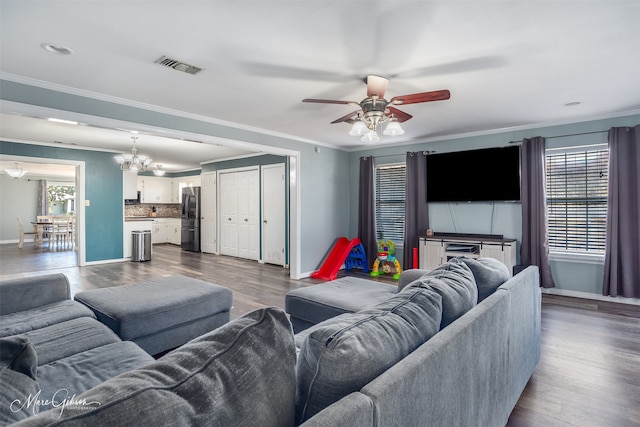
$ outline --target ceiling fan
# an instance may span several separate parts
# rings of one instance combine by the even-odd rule
[[[388,102],[384,97],[389,82],[387,78],[374,75],[370,75],[363,79],[367,86],[367,97],[360,102],[336,100],[312,99],[303,99],[304,102],[332,104],[357,105],[361,108],[330,123],[339,123],[344,122],[354,124],[349,134],[361,136],[363,142],[376,142],[381,139],[377,133],[379,125],[388,121],[389,122],[383,133],[392,136],[405,133],[398,124],[409,120],[412,116],[392,106],[446,100],[450,98],[450,90],[440,90],[392,97]]]

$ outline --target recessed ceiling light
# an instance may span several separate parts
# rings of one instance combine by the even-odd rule
[[[60,55],[70,55],[74,53],[73,50],[63,46],[47,43],[41,45],[42,48],[52,53]]]
[[[569,102],[563,105],[568,107],[580,105],[582,103],[579,101],[571,101],[573,102]]]
[[[79,123],[75,121],[61,119],[53,118],[48,118],[47,120],[52,122],[61,123],[65,124],[78,125]]]

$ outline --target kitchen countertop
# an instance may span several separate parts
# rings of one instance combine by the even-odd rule
[[[133,221],[152,221],[155,219],[182,219],[179,217],[164,217],[156,216],[158,217],[138,216],[128,216],[124,218],[126,222]]]

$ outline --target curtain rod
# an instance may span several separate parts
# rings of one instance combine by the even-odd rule
[[[543,138],[547,139],[552,139],[565,137],[574,136],[586,135],[591,134],[604,133],[609,131],[608,128],[607,130],[603,130],[586,132],[569,134],[560,135],[545,137]],[[509,141],[509,144],[520,143],[522,143],[522,140],[517,140],[513,141]]]

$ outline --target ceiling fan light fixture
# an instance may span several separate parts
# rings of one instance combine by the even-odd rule
[[[370,131],[363,135],[361,139],[362,142],[371,143],[375,143],[380,141],[381,139],[375,131],[371,130]]]
[[[25,170],[16,162],[14,168],[5,168],[4,171],[6,173],[14,179],[16,180],[20,178],[25,175],[28,172]]]
[[[349,135],[356,136],[361,136],[365,134],[368,130],[367,126],[366,125],[363,121],[356,121],[353,125],[349,133]]]
[[[405,132],[400,125],[400,124],[397,120],[393,120],[388,123],[388,124],[383,132],[384,135],[395,136],[404,134]]]

